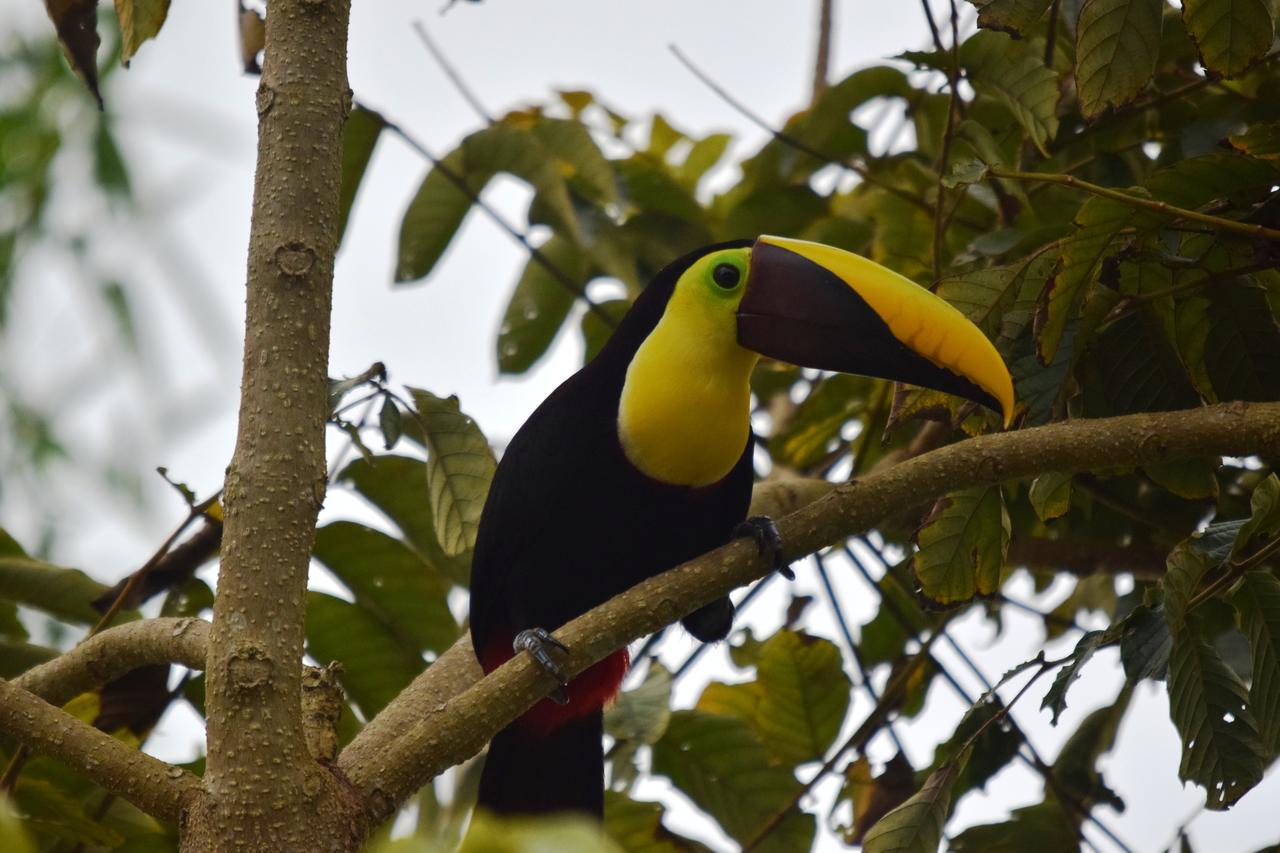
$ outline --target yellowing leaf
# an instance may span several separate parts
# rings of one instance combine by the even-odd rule
[[[1072,475],[1067,472],[1048,472],[1037,477],[1032,483],[1029,490],[1029,499],[1038,517],[1044,522],[1066,515],[1070,507]]]
[[[976,595],[990,595],[999,589],[1004,558],[1010,534],[1010,523],[999,485],[976,487],[952,493],[938,502],[917,534],[919,549],[914,557],[914,570],[926,596],[940,604],[954,604],[970,600]]]
[[[115,6],[120,24],[122,40],[122,61],[127,65],[143,42],[156,36],[165,22],[169,8],[169,0],[115,0]]]

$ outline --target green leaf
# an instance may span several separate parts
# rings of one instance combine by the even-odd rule
[[[337,521],[317,529],[313,555],[353,592],[357,604],[374,614],[405,646],[420,651],[444,652],[457,638],[459,630],[445,599],[450,586],[408,545],[383,533],[350,521]]]
[[[345,233],[356,196],[386,120],[380,114],[357,105],[348,117],[344,129],[342,152],[342,174],[339,196],[340,211],[338,232],[340,242]]]
[[[578,226],[565,177],[565,171],[573,169],[573,165],[558,158],[536,130],[539,122],[528,128],[518,121],[496,123],[465,137],[462,146],[466,175],[509,173],[525,181],[535,190],[537,204],[548,213],[553,230],[566,234],[576,241],[580,238]],[[548,139],[559,145],[572,146],[572,140],[559,129],[547,132]],[[588,136],[586,143],[594,148]]]
[[[1280,579],[1265,570],[1244,573],[1240,587],[1232,597],[1232,602],[1239,614],[1241,629],[1249,639],[1252,656],[1252,681],[1249,691],[1249,703],[1258,724],[1259,734],[1269,756],[1275,756],[1280,750]]]
[[[1144,472],[1155,482],[1177,496],[1191,500],[1198,500],[1216,498],[1219,492],[1218,481],[1215,475],[1216,465],[1209,459],[1189,459],[1158,463],[1154,463],[1143,466]]]
[[[1253,157],[1272,160],[1280,159],[1280,122],[1251,124],[1243,134],[1235,134],[1228,137],[1230,144],[1237,149]]]
[[[426,464],[420,460],[392,454],[375,456],[373,461],[362,459],[355,460],[339,475],[338,481],[351,483],[359,493],[388,517],[401,531],[410,545],[441,575],[457,583],[467,584],[470,566],[466,560],[446,556],[436,539],[435,524],[427,482]],[[417,426],[409,422],[403,422],[404,427]]]
[[[1078,841],[1079,829],[1071,814],[1048,795],[1045,802],[1012,810],[1007,820],[996,823],[980,824],[969,827],[949,841],[949,850],[953,853],[1025,853],[1030,850],[1039,853],[1076,853],[1081,848]]]
[[[1008,321],[1017,319],[1010,316],[1025,290],[1032,290],[1036,294],[1052,274],[1055,258],[1042,254],[1030,262],[987,268],[940,279],[936,292],[958,309],[990,338],[996,341]],[[1010,337],[1016,338],[1021,333],[1014,331]]]
[[[589,260],[567,239],[554,235],[539,248],[540,253],[568,282],[562,280],[537,259],[530,257],[513,292],[504,314],[497,341],[498,366],[501,373],[516,374],[525,372],[548,350],[568,315],[576,298],[575,289],[579,291],[586,287],[589,271]]]
[[[980,183],[986,179],[990,170],[988,164],[976,159],[972,159],[954,163],[951,172],[942,178],[942,182],[945,187],[951,189],[972,184]]]
[[[765,641],[757,664],[758,684],[761,696],[756,715],[756,725],[763,742],[786,763],[795,764],[822,759],[840,731],[850,700],[851,684],[843,669],[840,651],[830,641],[792,630],[781,630]]]
[[[959,51],[961,61],[969,71],[970,80],[976,92],[993,98],[1006,106],[1025,130],[1028,137],[1044,156],[1048,156],[1047,144],[1057,133],[1059,123],[1055,110],[1060,96],[1057,74],[1044,64],[1042,47],[1024,40],[1016,40],[1003,33],[980,32],[963,41]]]
[[[919,549],[914,557],[914,571],[923,588],[923,594],[939,604],[954,604],[970,600],[976,595],[990,595],[1000,587],[1005,552],[1010,536],[1010,524],[1000,487],[996,485],[976,487],[953,493],[937,502],[917,534]]]
[[[841,430],[848,421],[865,409],[870,384],[867,379],[846,374],[834,374],[823,378],[797,407],[783,428],[771,438],[770,449],[775,461],[798,468],[806,468],[820,462],[831,449],[830,445],[839,440]]]
[[[672,176],[667,169],[639,155],[612,161],[620,182],[622,199],[634,210],[662,214],[703,228],[706,216],[702,207],[693,195]]]
[[[1203,321],[1208,325],[1203,340],[1203,349],[1199,351],[1214,392],[1219,400],[1271,401],[1280,398],[1280,324],[1268,306],[1265,289],[1257,286],[1240,283],[1223,283],[1212,288],[1208,295],[1206,312]],[[1185,358],[1196,358],[1194,351]]]
[[[122,41],[122,62],[127,66],[143,42],[156,36],[165,22],[169,6],[169,0],[115,0],[115,5],[119,19]]]
[[[518,817],[500,816],[482,811],[473,817],[458,853],[590,853],[625,853],[622,849],[601,833],[599,823],[588,816],[564,814],[534,817]],[[392,842],[390,846],[376,853],[427,853],[441,848],[423,842],[418,846],[405,849]]]
[[[1126,414],[1153,411],[1171,411],[1194,407],[1199,403],[1199,397],[1187,377],[1177,353],[1169,343],[1158,317],[1148,304],[1113,323],[1091,343],[1091,353],[1097,361],[1098,380],[1094,383],[1114,414]]]
[[[1077,87],[1082,110],[1087,119],[1096,117],[1109,107],[1118,107],[1134,99],[1152,77],[1158,56],[1161,34],[1163,0],[1084,0],[1077,27],[1076,64]]]
[[[765,188],[742,198],[726,214],[725,228],[727,233],[752,235],[764,233],[785,234],[798,234],[812,223],[829,212],[829,199],[818,194],[807,185]]]
[[[1017,34],[1024,34],[1037,21],[1042,17],[1052,0],[968,0],[979,10],[978,19],[978,26],[987,29],[1000,30]]]
[[[420,279],[430,274],[463,222],[473,203],[492,176],[492,172],[468,173],[465,167],[465,153],[460,147],[440,160],[427,174],[403,216],[399,235],[395,282],[400,283]]]
[[[1035,329],[1038,361],[1043,365],[1053,361],[1068,324],[1078,313],[1088,286],[1093,282],[1103,259],[1119,231],[1129,225],[1136,216],[1133,210],[1108,199],[1093,196],[1083,204],[1074,220],[1076,230],[1063,246],[1060,269],[1043,290],[1035,313]]]
[[[583,124],[575,121],[542,117],[533,125],[532,132],[555,159],[558,170],[574,185],[582,188],[591,199],[602,204],[616,202],[619,194],[615,172]]]
[[[605,710],[604,720],[605,732],[616,740],[626,740],[646,744],[654,744],[665,732],[670,718],[671,678],[669,671],[655,662],[646,674],[643,682],[635,688],[619,693],[614,703]]]
[[[367,721],[375,715],[426,667],[420,655],[395,637],[376,615],[367,609],[327,594],[311,591],[307,595],[306,651],[322,665],[338,659],[343,666],[340,678],[343,688]]]
[[[8,797],[1,797],[0,802],[0,848],[10,853],[36,853],[36,849],[23,825],[23,821],[18,815],[10,804]]]
[[[1114,701],[1090,713],[1070,736],[1053,763],[1054,774],[1059,785],[1076,801],[1089,805],[1104,803],[1119,811],[1124,811],[1124,803],[1105,783],[1097,767],[1098,759],[1113,748],[1116,736],[1133,694],[1132,684],[1126,684]]]
[[[94,135],[94,174],[100,185],[108,192],[127,197],[130,193],[131,186],[128,167],[112,130],[112,124],[105,119],[98,122]]]
[[[1079,677],[1082,670],[1104,640],[1103,631],[1088,631],[1081,637],[1072,653],[1069,662],[1060,669],[1041,703],[1041,709],[1050,709],[1052,716],[1051,723],[1056,726],[1060,716],[1067,706],[1066,698],[1068,689]]]
[[[597,304],[600,313],[593,311],[584,312],[581,322],[581,330],[584,341],[584,364],[589,362],[598,354],[610,337],[615,327],[630,307],[630,302],[624,299],[616,299]],[[612,324],[606,322],[604,317],[612,318]]]
[[[1271,537],[1280,533],[1280,477],[1273,473],[1255,487],[1250,499],[1251,511],[1250,518],[1241,526],[1231,552],[1233,558],[1241,554],[1256,537]]]
[[[1205,787],[1207,798],[1206,807],[1211,810],[1226,810],[1261,780],[1265,767],[1257,723],[1248,706],[1248,690],[1232,670],[1225,665],[1215,650],[1191,630],[1175,634],[1169,672],[1170,713],[1183,745],[1179,776],[1184,781],[1190,781]]]
[[[656,802],[641,802],[612,791],[605,792],[604,826],[606,833],[628,853],[711,853],[705,845],[678,835],[662,824],[663,806]]]
[[[1072,476],[1070,472],[1049,472],[1038,476],[1031,484],[1028,497],[1039,519],[1046,522],[1066,515],[1070,508]]]
[[[1166,562],[1166,574],[1163,580],[1165,617],[1174,638],[1182,632],[1187,620],[1188,606],[1198,589],[1201,581],[1211,566],[1205,554],[1184,541],[1171,552]]]
[[[95,623],[100,615],[90,604],[108,589],[78,570],[61,567],[35,559],[8,556],[0,558],[0,598],[34,607],[62,620],[87,624]]]
[[[411,389],[429,456],[426,469],[426,479],[435,525],[436,538],[447,556],[458,556],[473,549],[480,516],[496,466],[496,460],[487,441],[473,420],[461,412],[456,396],[442,399],[422,389]]]
[[[863,853],[936,853],[942,838],[942,831],[950,810],[952,788],[969,757],[970,749],[966,749],[957,758],[930,774],[920,791],[879,820],[865,835],[863,841]]]
[[[1168,623],[1161,612],[1146,606],[1138,606],[1125,620],[1125,629],[1120,642],[1120,655],[1126,678],[1132,683],[1146,678],[1163,680],[1167,672],[1169,656],[1172,648],[1172,638]]]
[[[0,640],[0,678],[13,679],[35,666],[48,662],[59,655],[58,650],[17,640]]]
[[[397,444],[402,434],[402,419],[400,411],[396,403],[391,397],[387,397],[380,408],[379,413],[379,427],[384,439],[384,449],[389,450]]]
[[[731,135],[726,133],[713,133],[695,142],[692,146],[678,170],[678,177],[681,182],[690,192],[694,192],[704,175],[718,163],[724,155],[732,139]]]
[[[717,820],[730,836],[743,844],[752,839],[773,815],[787,808],[801,788],[790,769],[774,760],[743,720],[697,711],[677,711],[672,714],[667,733],[652,749],[652,771],[667,777],[700,808]],[[816,830],[814,817],[793,808],[775,829],[754,849],[774,853],[790,853],[811,848]]]
[[[1270,49],[1274,36],[1274,23],[1272,11],[1264,0],[1184,0],[1182,6],[1184,22],[1190,35],[1195,42],[1204,65],[1208,69],[1227,78],[1239,76],[1255,64]]]
[[[999,773],[1015,759],[1023,743],[1021,734],[1013,727],[991,722],[996,715],[1005,712],[1006,708],[997,696],[993,695],[989,701],[981,701],[967,711],[949,738],[936,748],[930,771],[938,770],[951,762],[979,730],[969,756],[952,787],[953,796],[957,800],[970,790],[984,788],[986,783]],[[1038,665],[1038,659],[1027,665]]]

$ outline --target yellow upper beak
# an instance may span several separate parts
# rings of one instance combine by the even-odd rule
[[[831,246],[789,238],[761,236],[754,245],[746,292],[739,307],[739,343],[762,354],[810,366],[903,381],[959,395],[999,409],[1007,427],[1015,411],[1012,378],[991,341],[954,306],[903,276],[861,256]]]

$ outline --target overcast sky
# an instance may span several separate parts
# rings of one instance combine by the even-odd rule
[[[144,46],[127,73],[116,75],[105,95],[122,117],[121,133],[144,214],[144,225],[94,248],[95,264],[118,271],[131,289],[151,367],[100,378],[103,390],[69,402],[64,428],[100,456],[127,458],[146,483],[152,511],[140,511],[66,469],[49,489],[50,498],[78,521],[57,544],[56,558],[108,581],[142,564],[181,512],[146,473],[159,464],[206,495],[218,487],[234,441],[244,276],[255,142],[254,80],[239,73],[232,3],[175,0],[160,39]],[[726,129],[737,136],[729,160],[755,150],[765,138],[672,59],[667,45],[676,44],[718,81],[778,125],[808,100],[817,0],[655,0],[627,3],[574,0],[460,2],[444,17],[437,1],[355,0],[351,26],[350,77],[357,99],[385,113],[436,153],[444,153],[480,123],[420,44],[410,24],[420,19],[491,113],[549,98],[556,88],[588,88],[627,117],[646,118],[658,109],[673,125],[699,135]],[[578,366],[582,353],[573,323],[528,379],[498,378],[493,346],[500,316],[525,255],[483,216],[473,215],[429,283],[392,288],[391,281],[399,219],[427,168],[418,155],[385,134],[364,183],[336,270],[331,374],[351,376],[382,360],[394,381],[459,395],[465,410],[499,443],[505,440],[546,393]],[[1136,851],[1159,851],[1174,841],[1173,828],[1194,815],[1190,835],[1198,851],[1233,853],[1280,841],[1274,810],[1280,791],[1275,774],[1227,815],[1196,814],[1203,793],[1176,783],[1179,750],[1162,687],[1141,686],[1120,733],[1120,748],[1104,761],[1108,781],[1129,804],[1124,816],[1103,808],[1098,814]],[[59,376],[95,362],[101,339],[74,283],[75,271],[50,259],[20,305],[3,357],[38,390]],[[919,3],[837,0],[833,77],[926,42],[927,33]],[[1035,690],[1014,713],[1048,761],[1084,715],[1115,697],[1121,682],[1115,653],[1105,650],[1090,664],[1058,731],[1049,727]],[[976,616],[964,620],[956,631],[990,677],[1031,656],[1043,638],[1036,620],[1010,613],[1001,640]],[[998,818],[1006,810],[1042,800],[1039,776],[1016,766],[964,801],[951,828]],[[952,728],[963,708],[939,681],[920,720],[900,728],[915,766],[928,763],[934,743]],[[168,758],[189,759],[196,735],[181,711],[165,719],[154,750]],[[857,623],[870,619],[875,606],[847,566],[833,560],[838,587]],[[485,198],[515,223],[522,223],[528,193],[509,179],[493,185]],[[37,0],[7,0],[1,14],[28,30],[47,25]],[[675,822],[721,849],[733,849],[717,829],[685,808]],[[762,631],[775,629],[785,600],[780,594],[755,606],[747,618]],[[0,506],[0,523],[20,534],[30,518],[13,504]],[[333,493],[326,517],[358,511],[341,493]],[[814,606],[810,629],[835,639],[830,619]],[[686,707],[695,700],[700,684],[690,679],[676,697]],[[805,569],[794,589],[818,595],[811,570]],[[681,639],[670,654],[679,661],[691,647]],[[1015,580],[1013,590],[1030,600],[1030,584]],[[860,692],[854,724],[871,704]],[[708,671],[726,672],[718,649]],[[1045,602],[1060,598],[1069,587],[1059,582]],[[119,413],[147,413],[142,427]],[[890,756],[882,737],[872,757]],[[1100,850],[1117,849],[1090,830]],[[975,695],[978,683],[963,673],[960,678]],[[843,849],[828,835],[821,849]],[[654,782],[642,794],[665,790]]]

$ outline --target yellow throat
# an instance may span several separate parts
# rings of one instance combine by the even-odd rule
[[[748,439],[750,427],[750,374],[760,356],[737,345],[736,309],[743,287],[728,292],[711,283],[711,271],[728,260],[741,265],[741,277],[745,282],[748,248],[715,253],[699,260],[681,276],[657,326],[642,343],[629,366],[621,395],[618,416],[619,437],[627,459],[646,475],[663,482],[697,487],[713,484],[727,475],[741,456]]]

